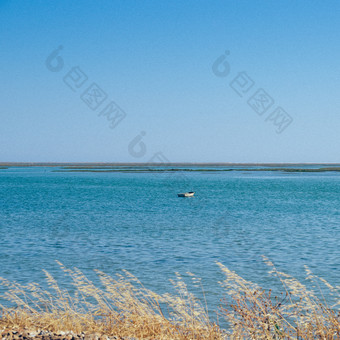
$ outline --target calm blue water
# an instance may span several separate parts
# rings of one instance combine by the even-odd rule
[[[216,281],[224,279],[215,262],[219,261],[246,278],[261,284],[265,287],[272,287],[277,282],[266,273],[268,269],[261,259],[261,254],[266,255],[282,270],[300,279],[304,279],[303,265],[307,265],[316,273],[336,285],[340,283],[340,173],[294,173],[260,172],[180,173],[165,174],[145,173],[71,173],[53,172],[54,168],[11,168],[0,171],[0,276],[25,283],[45,280],[41,269],[46,269],[59,278],[63,275],[54,260],[58,260],[70,267],[76,266],[91,277],[95,268],[113,275],[124,268],[136,275],[147,287],[163,293],[171,290],[170,278],[174,278],[174,272],[180,272],[186,278],[186,272],[190,271],[201,278],[209,304],[214,308],[221,297],[221,290]],[[196,190],[195,198],[177,198],[177,192]]]

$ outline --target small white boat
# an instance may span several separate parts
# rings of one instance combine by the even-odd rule
[[[188,192],[184,193],[181,193],[177,194],[179,198],[180,197],[190,197],[194,196],[195,192]]]

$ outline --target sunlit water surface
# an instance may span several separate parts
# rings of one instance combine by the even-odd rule
[[[225,278],[215,262],[220,262],[247,279],[258,283],[267,288],[278,287],[278,282],[268,274],[268,268],[263,262],[261,255],[265,255],[277,265],[278,269],[304,280],[305,276],[304,265],[308,265],[314,273],[323,277],[336,286],[340,280],[340,173],[225,172],[149,173],[72,173],[53,172],[57,168],[41,167],[0,169],[0,276],[23,283],[44,281],[44,268],[63,282],[63,274],[54,260],[59,260],[67,267],[77,267],[90,277],[94,278],[93,269],[99,269],[113,276],[124,268],[137,276],[146,287],[161,293],[173,291],[169,279],[175,278],[175,272],[182,274],[187,283],[191,282],[188,271],[201,278],[210,309],[216,308],[224,292],[217,282]],[[191,190],[197,192],[193,198],[178,198],[176,193]],[[191,287],[196,293],[198,288]]]

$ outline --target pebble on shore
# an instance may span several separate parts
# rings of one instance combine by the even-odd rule
[[[44,340],[124,340],[124,338],[113,336],[109,336],[102,334],[91,334],[84,332],[77,334],[71,331],[62,331],[52,332],[44,330],[20,329],[16,329],[0,328],[0,334],[2,340],[29,340],[33,339]]]

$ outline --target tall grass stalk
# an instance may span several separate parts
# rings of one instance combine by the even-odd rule
[[[266,291],[257,285],[244,279],[220,263],[217,263],[226,278],[220,284],[224,290],[224,296],[221,300],[220,308],[216,313],[219,319],[224,318],[229,325],[227,329],[223,329],[215,322],[210,319],[206,300],[202,303],[189,290],[180,274],[176,273],[176,279],[171,281],[175,289],[175,294],[158,294],[146,288],[137,278],[127,271],[112,277],[100,271],[95,271],[101,283],[96,285],[85,276],[80,270],[67,268],[58,262],[65,275],[71,279],[73,287],[72,291],[61,288],[52,275],[45,271],[48,288],[44,289],[36,283],[23,285],[0,278],[0,284],[5,291],[1,298],[7,300],[6,305],[0,305],[0,327],[11,329],[34,329],[47,330],[52,332],[71,331],[75,333],[102,334],[124,338],[153,339],[340,339],[339,287],[334,287],[323,279],[316,276],[306,267],[306,279],[311,280],[322,296],[320,284],[328,289],[334,298],[335,304],[328,306],[324,298],[319,300],[316,293],[291,276],[277,270],[271,261],[264,257],[265,263],[269,266],[271,274],[277,277],[281,282],[283,289],[281,294],[273,296],[271,290]],[[200,279],[189,273],[194,283],[201,284]]]

